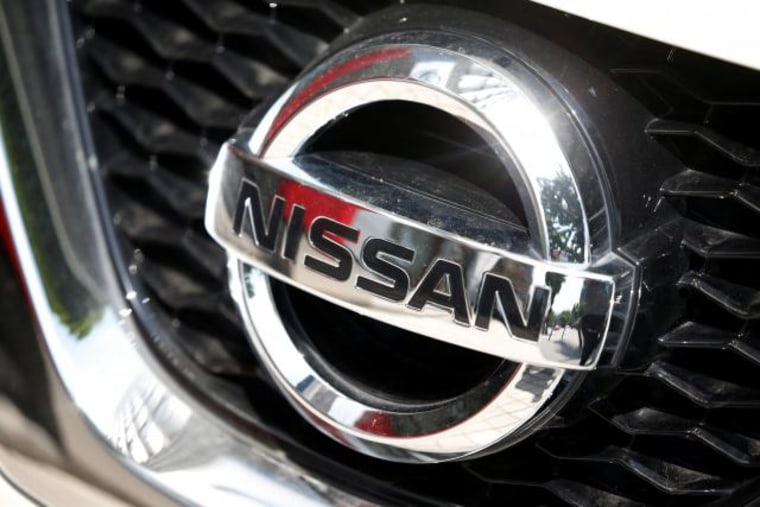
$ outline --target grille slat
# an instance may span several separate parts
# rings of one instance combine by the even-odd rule
[[[85,3],[83,11],[88,15],[99,19],[116,20],[123,21],[130,28],[138,32],[159,57],[172,61],[176,60],[207,61],[212,58],[215,51],[215,46],[184,27],[154,14],[150,11],[137,11],[138,7],[133,2],[116,0],[92,0]]]
[[[214,143],[210,143],[183,129],[168,119],[134,104],[110,98],[98,102],[99,110],[108,114],[113,120],[119,124],[146,153],[155,154],[181,155],[198,157],[205,164],[210,165],[213,161],[220,145]]]
[[[309,0],[281,0],[277,2],[278,6],[283,6],[317,8],[321,10],[328,18],[341,27],[349,27],[361,19],[357,13],[339,3],[327,0],[323,0],[316,2]]]
[[[707,146],[717,151],[739,165],[754,168],[760,167],[760,151],[732,140],[702,125],[687,122],[673,121],[659,119],[651,122],[646,129],[650,135],[667,137],[680,136],[694,137]],[[736,106],[741,104],[730,103],[724,104],[713,104],[715,106]],[[758,103],[750,102],[743,105],[760,107]]]
[[[670,197],[697,197],[713,199],[731,199],[755,212],[760,213],[760,188],[741,181],[719,177],[693,170],[687,170],[664,182],[662,189],[663,194]]]
[[[684,323],[672,331],[659,338],[659,343],[665,347],[676,348],[699,348],[725,350],[730,350],[748,360],[760,365],[760,348],[757,347],[756,338],[744,333],[735,333],[690,321]]]
[[[760,440],[697,422],[690,418],[671,414],[665,411],[648,407],[619,412],[609,407],[595,407],[594,410],[611,423],[623,431],[631,435],[662,436],[697,440],[715,452],[727,457],[738,464],[755,466],[760,464]]]
[[[159,298],[168,306],[179,311],[202,312],[208,314],[218,313],[221,309],[219,303],[212,300],[208,295],[218,292],[219,288],[208,284],[200,283],[197,277],[192,277],[182,270],[176,269],[172,266],[156,262],[146,261],[141,266],[142,275]]]
[[[659,361],[652,364],[645,374],[656,379],[689,399],[698,405],[709,408],[715,408],[730,407],[734,408],[747,407],[756,408],[760,407],[760,390],[744,386],[702,374],[698,372],[677,366],[664,361]]]
[[[760,259],[760,240],[744,235],[698,223],[691,222],[686,228],[683,240],[683,245],[690,250],[705,259]]]
[[[760,319],[760,291],[741,285],[729,282],[721,278],[707,274],[690,271],[683,275],[679,281],[678,286],[691,290],[706,298],[712,303],[743,319]]]
[[[620,507],[635,506],[640,504],[628,498],[613,494],[603,490],[591,487],[580,482],[559,479],[549,481],[543,486],[553,493],[559,498],[571,505],[579,507],[584,507],[592,504],[601,505],[612,505]]]
[[[299,67],[303,67],[326,49],[326,43],[316,37],[281,23],[274,23],[274,12],[270,17],[253,13],[237,3],[226,0],[183,0],[212,30],[221,34],[238,34],[263,38]]]
[[[113,177],[120,177],[143,183],[169,205],[174,211],[190,220],[202,220],[206,196],[201,185],[196,182],[179,176],[154,162],[142,160],[130,154],[121,154],[111,160],[106,161],[101,165],[104,172]]]
[[[147,13],[149,23],[143,22],[128,26],[136,28],[139,34],[155,52],[157,57],[169,60],[170,62],[185,61],[211,65],[247,97],[261,99],[269,96],[287,83],[287,78],[264,63],[249,59],[211,41],[204,40],[190,32]],[[170,86],[177,78],[167,79],[167,75],[173,76],[173,68],[160,69],[151,65],[150,61],[100,38],[95,42],[88,42],[88,49],[114,81],[124,84],[133,84],[141,86],[153,86],[160,88]],[[85,11],[94,16],[102,15],[105,19],[115,19],[126,21],[133,17],[134,13],[129,6],[120,4],[115,10],[109,1],[103,5],[99,2],[93,2],[96,6]],[[218,101],[222,97],[214,96],[213,100]],[[185,81],[186,85],[193,86]]]
[[[558,449],[544,448],[551,456],[561,459],[571,461],[595,462],[615,465],[666,493],[679,495],[698,494],[728,494],[735,485],[721,478],[665,461],[658,456],[653,457],[634,451],[615,446],[609,446],[596,453],[584,455],[575,455],[567,454]]]

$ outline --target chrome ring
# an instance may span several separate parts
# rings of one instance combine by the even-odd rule
[[[365,105],[388,100],[403,100],[424,104],[451,114],[477,131],[497,153],[520,190],[537,258],[552,266],[610,274],[621,279],[629,279],[633,269],[612,253],[613,231],[604,185],[591,150],[577,148],[587,146],[582,132],[575,125],[572,112],[535,73],[507,53],[476,38],[453,34],[410,32],[383,36],[348,47],[310,70],[273,105],[251,137],[248,148],[262,159],[293,158],[329,122]],[[242,261],[231,260],[231,290],[240,307],[252,342],[268,369],[291,402],[322,431],[356,450],[378,457],[400,461],[423,462],[451,460],[479,453],[501,442],[518,440],[528,427],[550,412],[578,385],[584,374],[563,369],[520,364],[512,376],[500,369],[479,386],[436,407],[402,412],[353,398],[324,379],[307,360],[290,337],[274,302],[268,276]],[[618,314],[628,314],[630,285],[618,282],[613,298]],[[556,202],[565,203],[560,214],[554,207]],[[218,176],[212,173],[212,194]],[[572,150],[565,150],[569,139],[574,143]]]

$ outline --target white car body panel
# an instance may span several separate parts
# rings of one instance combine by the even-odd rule
[[[760,3],[756,0],[729,0],[721,2],[702,0],[648,0],[626,1],[604,0],[532,0],[538,3],[575,15],[649,38],[751,68],[760,70],[760,31],[757,24],[760,19]]]

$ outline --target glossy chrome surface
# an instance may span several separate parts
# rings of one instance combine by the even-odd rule
[[[487,211],[497,212],[500,203],[483,191],[460,184],[439,173],[424,178],[426,168],[403,161],[373,155],[307,156],[292,160],[258,161],[247,149],[246,136],[229,141],[213,170],[208,204],[207,229],[231,254],[268,274],[353,311],[418,334],[521,363],[575,369],[594,369],[601,352],[613,303],[615,284],[614,276],[547,264],[531,251],[530,239],[523,228]],[[339,261],[346,273],[334,273],[337,259],[322,251],[313,242],[315,224],[327,218],[354,235],[349,239],[329,233],[334,246],[351,255]],[[385,254],[385,260],[407,276],[397,281],[370,270],[367,247],[374,240],[409,254],[405,259]],[[504,284],[500,292],[488,292],[489,282]],[[441,188],[453,194],[448,198],[430,193]],[[573,322],[557,323],[561,314],[571,314]],[[251,184],[256,196],[243,194],[244,184]],[[271,352],[270,336],[261,337]],[[590,320],[599,323],[594,327],[580,325]],[[330,269],[321,268],[313,263],[327,263]],[[446,270],[431,277],[438,266]],[[296,222],[297,207],[304,216]],[[428,290],[442,283],[448,288]],[[264,246],[265,232],[272,239]],[[277,200],[282,212],[274,213]],[[272,358],[277,365],[288,361]],[[369,283],[379,284],[380,292]]]
[[[574,110],[556,89],[505,50],[491,45],[478,36],[430,31],[404,31],[401,18],[396,32],[351,44],[305,73],[270,109],[244,147],[244,137],[227,144],[212,172],[206,226],[232,250],[231,287],[259,355],[295,407],[326,434],[361,452],[386,459],[414,462],[444,461],[469,456],[515,442],[548,419],[580,383],[584,374],[568,368],[592,369],[599,358],[607,364],[627,331],[636,293],[636,270],[613,252],[617,227],[600,163]],[[553,327],[544,326],[537,343],[509,337],[491,325],[488,333],[453,322],[451,312],[425,306],[419,313],[408,312],[409,294],[393,303],[361,293],[352,286],[360,269],[367,268],[360,241],[339,241],[350,252],[352,271],[332,280],[275,255],[261,254],[250,235],[233,232],[235,205],[246,202],[238,200],[241,178],[262,182],[265,204],[285,181],[317,193],[318,199],[302,199],[302,208],[317,206],[323,198],[340,200],[339,210],[356,209],[345,222],[364,235],[402,243],[424,259],[409,272],[409,287],[417,286],[426,266],[437,259],[450,259],[464,268],[467,299],[476,300],[480,275],[491,269],[507,274],[515,286],[523,316],[536,292],[550,286],[555,293]],[[358,171],[375,175],[375,182],[356,193],[342,176],[331,180],[329,168],[305,168],[301,157],[311,141],[330,128],[332,123],[365,105],[400,100],[426,105],[451,115],[481,135],[516,185],[527,220],[527,231],[484,215],[469,222],[460,218],[478,206],[455,212],[429,203],[412,211],[413,205],[386,198],[400,193],[381,176],[384,171],[370,160]],[[405,403],[400,407],[326,377],[299,348],[301,331],[289,331],[275,304],[267,273],[357,312],[451,343],[527,362],[504,363],[478,386],[433,406]],[[584,340],[595,351],[587,355],[576,324],[581,313],[593,314],[599,340]],[[315,255],[312,244],[298,242],[299,256]],[[412,200],[424,201],[418,184]],[[451,287],[444,282],[441,292],[450,294]],[[488,201],[480,208],[499,209]],[[575,304],[587,299],[587,308]]]
[[[2,344],[20,352],[9,358],[21,385],[37,391],[32,410],[22,409],[12,387],[0,381],[0,467],[14,483],[44,504],[75,505],[284,505],[356,504],[359,500],[318,480],[294,464],[261,432],[258,439],[238,431],[192,394],[160,365],[135,314],[147,302],[137,287],[125,286],[117,274],[93,176],[98,164],[90,144],[83,106],[74,84],[76,64],[71,61],[68,20],[60,2],[32,0],[0,3],[0,34],[3,44],[0,66],[0,194],[12,237],[19,270],[39,334],[2,336]],[[176,352],[169,357],[181,367],[192,364]],[[199,385],[206,385],[203,371],[189,370]],[[64,471],[55,477],[49,470]]]
[[[443,402],[399,409],[367,396],[361,399],[350,396],[318,372],[295,343],[298,338],[289,334],[279,322],[256,318],[278,311],[271,297],[268,278],[263,273],[254,270],[242,274],[245,287],[232,287],[242,296],[247,319],[263,353],[262,357],[280,385],[290,397],[298,401],[297,407],[305,417],[342,443],[364,453],[397,461],[424,463],[457,459],[489,447],[522,427],[549,401],[563,382],[569,382],[562,369],[504,363],[479,385],[468,391]],[[576,373],[566,372],[572,379]]]
[[[477,131],[488,143],[518,186],[536,249],[543,258],[574,264],[587,264],[605,255],[609,248],[612,234],[607,200],[591,154],[581,149],[562,150],[570,141],[584,147],[587,141],[574,126],[566,108],[527,67],[522,66],[505,52],[474,39],[442,33],[404,32],[383,39],[365,42],[342,52],[312,70],[282,96],[264,118],[250,142],[250,151],[266,158],[289,158],[298,154],[306,144],[332,121],[367,104],[392,100],[403,100],[432,107],[450,114]]]

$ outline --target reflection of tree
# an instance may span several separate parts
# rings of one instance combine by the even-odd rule
[[[549,233],[549,247],[552,260],[557,260],[567,262],[578,262],[584,259],[582,242],[583,220],[582,212],[575,198],[577,194],[570,176],[558,173],[551,178],[542,179],[542,198],[546,219],[550,222]],[[567,200],[568,196],[572,195],[573,199]]]
[[[571,310],[563,310],[553,321],[553,325],[555,324],[563,327],[567,327],[567,326],[575,328],[579,326],[579,322],[582,315],[581,311],[581,305],[582,304],[578,303],[573,306]]]
[[[68,264],[55,233],[46,201],[38,180],[25,173],[36,166],[22,128],[2,129],[3,143],[8,148],[7,155],[26,229],[34,256],[50,306],[66,327],[78,338],[85,337],[102,315],[102,309],[92,297],[84,285],[77,277]],[[1,101],[0,106],[0,116],[3,126],[10,125],[16,126],[23,125],[17,109],[6,101]],[[3,93],[3,97],[13,97],[12,93]]]
[[[546,320],[545,330],[556,325],[563,327],[568,326],[575,328],[580,327],[581,319],[586,311],[586,304],[582,301],[577,303],[569,310],[564,310],[557,314],[551,309]],[[555,290],[559,290],[564,281],[564,276],[556,273],[547,273],[546,282],[552,289],[552,305],[556,294]]]
[[[545,282],[547,286],[551,289],[551,297],[550,306],[553,306],[554,300],[556,296],[559,292],[565,280],[565,276],[561,274],[554,272],[547,272],[545,278]]]
[[[97,304],[66,263],[66,260],[53,234],[35,234],[50,224],[49,220],[45,226],[37,222],[41,219],[40,213],[25,213],[27,220],[27,230],[29,234],[33,251],[50,306],[53,311],[74,336],[78,338],[83,338],[87,336],[92,328],[101,318],[103,311],[102,307]]]
[[[565,327],[570,325],[572,320],[571,312],[567,310],[563,310],[559,315],[557,319],[557,324],[562,327]]]
[[[66,297],[68,303],[64,304],[52,291],[48,291],[50,296],[50,301],[52,309],[62,322],[76,338],[85,338],[90,332],[95,324],[101,319],[103,312],[103,307],[94,308],[83,302],[88,301],[88,296],[84,296],[80,299],[70,298]],[[69,285],[67,290],[72,289]]]

